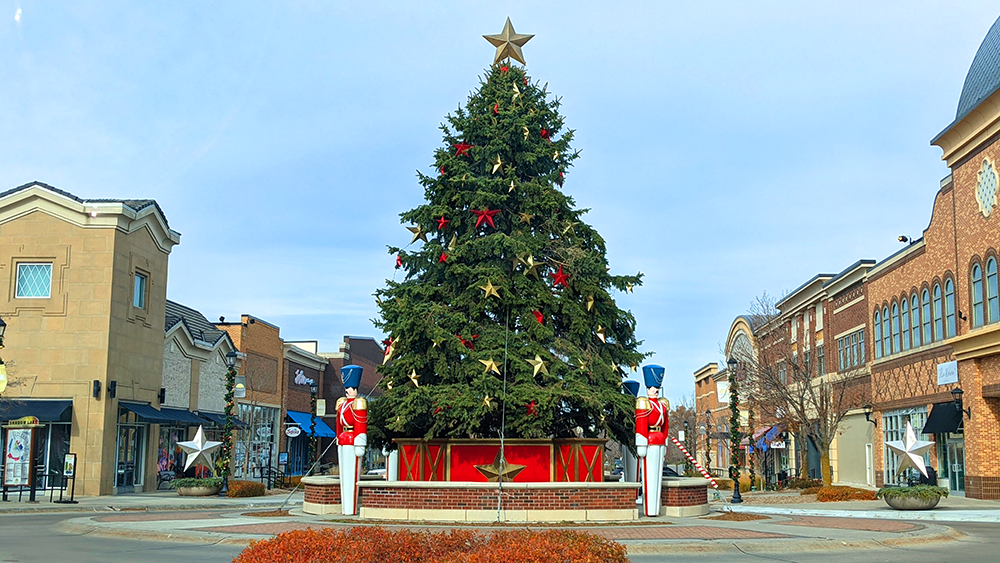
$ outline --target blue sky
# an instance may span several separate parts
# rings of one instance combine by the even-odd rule
[[[210,3],[0,2],[0,189],[40,180],[83,197],[153,197],[183,237],[171,256],[168,296],[215,318],[250,313],[279,325],[285,339],[315,339],[332,352],[345,334],[375,336],[373,291],[395,272],[385,246],[406,244],[409,235],[397,217],[423,198],[414,171],[430,172],[433,151],[441,141],[437,125],[476,87],[495,50],[480,36],[499,32],[509,15],[517,32],[537,35],[523,48],[529,74],[563,99],[562,111],[582,153],[564,185],[607,241],[612,272],[646,274],[646,284],[617,302],[637,315],[637,331],[654,362],[666,366],[665,395],[676,400],[693,392],[692,372],[709,361],[719,361],[730,322],[764,291],[779,296],[820,272],[835,273],[861,258],[881,259],[898,249],[897,235],[921,236],[941,177],[949,173],[929,140],[953,120],[964,78],[978,46],[1000,12],[997,2],[737,2],[506,2],[214,2]]]

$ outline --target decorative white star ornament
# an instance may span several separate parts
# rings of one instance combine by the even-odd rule
[[[917,439],[911,423],[907,421],[903,441],[886,441],[886,446],[895,453],[896,453],[899,459],[899,464],[896,475],[900,474],[909,467],[913,467],[926,477],[928,476],[923,459],[924,453],[934,446],[934,442],[930,442]]]
[[[526,64],[523,58],[521,47],[531,39],[533,35],[516,34],[508,16],[502,32],[496,35],[484,35],[484,38],[497,48],[494,64],[511,57],[522,64]]]
[[[203,460],[203,465],[209,468],[214,468],[213,457],[213,453],[223,444],[220,442],[207,440],[204,434],[203,427],[199,426],[194,439],[190,441],[180,442],[177,444],[186,454],[185,472],[192,466],[198,464],[198,460]]]

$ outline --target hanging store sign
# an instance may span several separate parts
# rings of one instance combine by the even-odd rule
[[[288,426],[285,431],[286,436],[293,438],[298,437],[302,432],[301,428],[297,426]]]
[[[943,363],[937,365],[937,384],[942,385],[958,383],[958,368],[957,361],[952,361]]]
[[[31,427],[40,425],[38,418],[33,416],[26,416],[21,418],[9,421],[6,427]]]
[[[326,399],[316,399],[316,416],[321,417],[326,416]]]
[[[780,440],[776,440],[770,443],[769,447],[772,449],[785,449],[786,445],[784,441]]]

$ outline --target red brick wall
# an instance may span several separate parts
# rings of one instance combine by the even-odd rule
[[[495,510],[497,506],[497,489],[414,488],[392,487],[362,487],[359,494],[359,506],[370,508]],[[503,506],[505,510],[588,510],[635,509],[636,490],[629,488],[572,488],[568,489],[519,489],[503,491]]]
[[[339,484],[320,485],[310,484],[305,484],[305,494],[304,498],[305,502],[320,504],[341,504],[341,496]]]
[[[661,490],[661,505],[666,506],[678,507],[687,506],[696,506],[708,503],[707,486],[691,487],[669,487],[664,486]]]

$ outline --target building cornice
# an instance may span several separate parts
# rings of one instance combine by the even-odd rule
[[[994,135],[1000,132],[1000,89],[989,96],[965,116],[949,125],[931,141],[931,145],[940,147],[943,151],[942,158],[951,168],[960,160],[969,155]]]
[[[289,343],[282,343],[284,359],[288,360],[312,369],[323,371],[328,362],[327,359]]]
[[[993,355],[1000,353],[1000,324],[993,324],[972,330],[963,335],[954,337],[946,341],[952,347],[955,360],[964,360]]]

